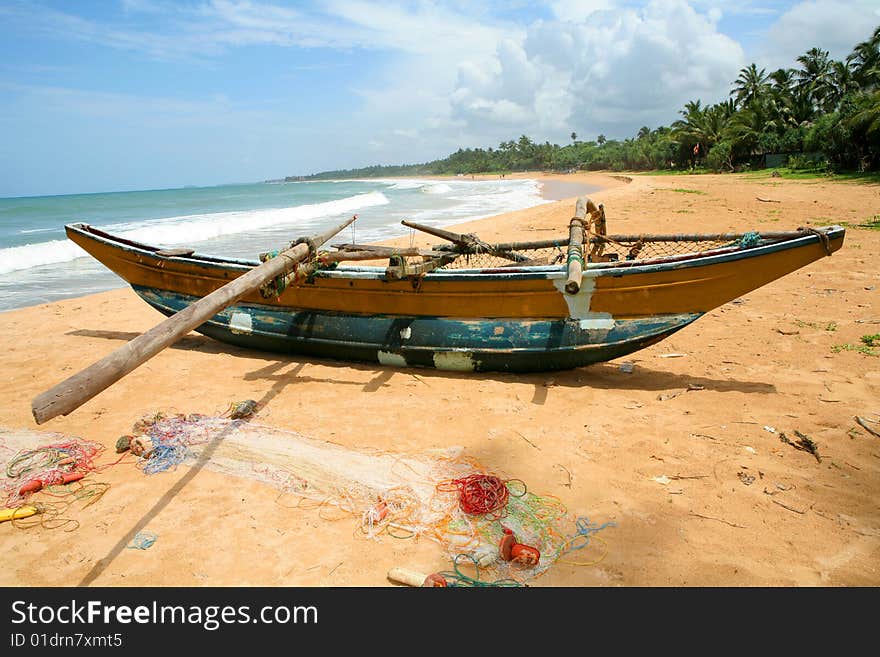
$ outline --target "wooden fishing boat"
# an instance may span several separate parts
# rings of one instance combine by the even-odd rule
[[[843,245],[843,227],[807,228],[789,232],[697,235],[605,235],[604,209],[581,198],[567,236],[534,242],[488,244],[475,237],[403,222],[448,240],[428,250],[337,243],[335,251],[310,250],[311,257],[289,274],[279,277],[221,310],[195,329],[225,343],[263,350],[329,358],[464,371],[540,371],[571,368],[613,359],[646,347],[689,325],[708,311],[832,253]],[[257,266],[258,262],[201,255],[187,249],[166,250],[117,237],[85,224],[66,225],[68,237],[126,281],[147,303],[170,317]],[[356,262],[381,260],[381,265]]]

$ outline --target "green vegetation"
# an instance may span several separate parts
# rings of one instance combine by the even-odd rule
[[[880,25],[867,40],[856,45],[844,62],[831,59],[828,51],[813,47],[797,59],[797,68],[782,68],[768,73],[754,64],[742,69],[733,84],[729,100],[704,106],[700,100],[690,100],[680,112],[682,118],[670,125],[656,128],[642,127],[634,137],[620,141],[599,135],[595,141],[578,141],[576,132],[571,134],[572,143],[562,146],[548,142],[536,143],[524,135],[517,140],[504,141],[495,148],[460,149],[446,158],[422,164],[368,167],[285,178],[289,180],[453,174],[498,173],[529,170],[615,170],[679,172],[746,171],[771,165],[782,178],[814,178],[831,176],[835,179],[878,182],[880,177],[880,121]]]
[[[880,347],[880,334],[875,334],[871,335],[863,335],[860,339],[863,344],[857,345],[849,343],[832,346],[832,352],[837,353],[844,351],[854,351],[871,356],[875,356],[879,355],[874,350],[875,347]]]

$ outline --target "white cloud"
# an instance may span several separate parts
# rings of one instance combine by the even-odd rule
[[[542,22],[532,25],[523,41],[502,41],[491,59],[480,63],[470,62],[461,66],[455,92],[451,98],[454,116],[466,122],[471,132],[494,132],[493,122],[500,119],[522,131],[539,130],[558,140],[574,130],[586,137],[601,133],[627,137],[642,125],[654,126],[674,120],[676,111],[687,101],[698,98],[710,103],[727,97],[730,83],[746,60],[740,45],[717,30],[716,18],[696,11],[684,0],[653,0],[641,9],[620,9],[614,12],[598,11],[581,20]]]
[[[564,21],[580,22],[595,12],[607,10],[615,8],[613,0],[555,0],[551,5],[551,9],[557,20]]]
[[[771,68],[794,67],[796,58],[814,46],[829,51],[834,59],[844,59],[858,42],[867,39],[880,22],[880,3],[876,0],[807,0],[796,4],[786,11],[768,31],[763,51],[760,55],[761,63]]]

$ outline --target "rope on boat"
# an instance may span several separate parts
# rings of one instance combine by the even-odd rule
[[[760,233],[753,231],[744,234],[739,243],[739,247],[744,249],[746,248],[750,248],[759,244],[761,240]]]

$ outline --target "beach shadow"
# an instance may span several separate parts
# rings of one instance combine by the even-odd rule
[[[237,423],[231,423],[211,440],[199,455],[195,463],[191,465],[185,474],[169,489],[160,498],[110,550],[105,557],[99,559],[78,585],[82,587],[91,585],[130,544],[138,532],[144,530],[169,504],[204,467],[225,437],[230,433]]]
[[[589,388],[607,390],[668,390],[696,385],[719,392],[737,392],[767,394],[775,393],[777,388],[771,383],[683,374],[657,369],[638,363],[631,374],[620,372],[618,365],[611,363],[599,363],[569,370],[529,373],[483,372],[460,372],[423,368],[397,367],[366,363],[271,353],[225,344],[202,335],[188,335],[170,347],[214,354],[223,354],[255,360],[269,361],[268,365],[245,375],[245,380],[275,379],[272,396],[276,396],[286,385],[301,382],[331,383],[341,385],[362,386],[363,392],[376,392],[388,382],[396,372],[414,374],[425,380],[489,380],[503,382],[532,384],[535,388],[531,403],[541,406],[547,401],[549,387]],[[366,384],[340,376],[314,377],[301,375],[305,365],[314,365],[332,369],[372,373],[374,377]],[[127,341],[141,335],[131,332],[78,329],[67,334]],[[280,371],[292,364],[297,366],[286,373]]]
[[[273,378],[277,381],[273,386],[276,395],[287,385],[303,382],[320,382],[345,385],[362,386],[363,392],[376,392],[388,383],[396,373],[413,375],[429,386],[431,381],[493,381],[534,385],[531,403],[538,405],[545,404],[551,389],[555,387],[587,389],[633,391],[665,391],[699,386],[703,389],[719,392],[736,392],[760,394],[771,394],[777,391],[775,385],[765,382],[695,375],[658,370],[639,364],[631,374],[623,373],[615,363],[601,363],[570,370],[530,373],[480,372],[460,372],[420,368],[384,366],[327,359],[292,358],[277,362],[245,375],[246,380]],[[340,371],[340,376],[313,377],[301,374],[303,367],[308,364]],[[345,380],[351,371],[373,373],[373,378],[364,385],[361,381]],[[297,368],[281,374],[275,374],[291,363],[298,363]]]

